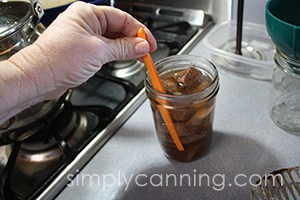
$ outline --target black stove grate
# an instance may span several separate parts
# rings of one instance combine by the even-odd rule
[[[166,45],[169,47],[170,51],[169,55],[173,55],[177,54],[190,39],[197,33],[198,29],[198,28],[191,26],[188,22],[184,21],[170,22],[171,21],[159,20],[155,20],[150,17],[148,17],[143,19],[139,19],[140,21],[148,27],[153,34],[156,39],[158,44],[161,43]]]
[[[61,100],[62,106],[57,106],[57,112],[61,112],[54,120],[48,121],[49,119],[45,117],[44,119],[39,119],[40,126],[44,127],[35,134],[23,141],[12,144],[12,150],[2,173],[0,181],[1,189],[0,199],[6,200],[23,199],[35,199],[55,178],[76,156],[97,134],[109,124],[122,109],[123,107],[127,105],[131,98],[137,94],[141,88],[141,86],[137,87],[128,81],[123,79],[103,74],[99,72],[90,80],[72,91]],[[19,193],[14,191],[12,187],[14,184],[12,178],[16,176],[14,173],[20,173],[16,169],[16,164],[18,164],[18,159],[22,144],[26,143],[33,144],[37,142],[42,143],[49,138],[56,141],[56,144],[62,153],[62,157],[54,164],[47,166],[47,171],[43,170],[39,172],[40,180],[34,180],[34,183],[26,182],[22,183],[32,189],[27,193],[23,192]],[[113,109],[104,105],[73,105],[72,100],[72,93],[74,93],[82,87],[86,87],[93,81],[114,83],[123,88],[126,95]],[[61,136],[59,123],[62,127],[64,120],[70,112],[79,115],[84,113],[88,119],[89,124],[84,133],[85,137],[80,140],[74,147],[70,146],[66,137]],[[28,127],[27,127],[22,131],[27,131]],[[80,94],[84,96],[90,94]]]

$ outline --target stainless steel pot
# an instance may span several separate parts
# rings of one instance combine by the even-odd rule
[[[39,3],[36,1],[31,3],[23,2],[0,2],[0,12],[1,16],[0,21],[0,60],[4,60],[6,59],[21,49],[33,43],[41,33],[44,29],[42,25],[39,22],[44,13],[43,9]]]

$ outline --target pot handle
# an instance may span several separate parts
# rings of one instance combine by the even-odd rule
[[[35,16],[40,20],[44,14],[44,10],[42,6],[39,2],[38,0],[30,0],[33,11]]]

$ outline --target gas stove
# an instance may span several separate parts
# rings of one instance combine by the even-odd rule
[[[136,60],[128,60],[124,61],[115,61],[107,64],[90,79],[78,87],[68,91],[58,100],[57,105],[51,110],[51,114],[43,116],[32,135],[18,142],[1,147],[0,157],[2,161],[0,165],[1,181],[1,199],[52,199],[68,184],[67,175],[74,174],[88,162],[114,134],[146,98],[143,83],[146,71],[144,64]],[[170,55],[188,53],[195,43],[202,38],[207,31],[212,27],[214,23],[211,17],[202,10],[170,8],[163,6],[136,4],[119,4],[114,5],[128,12],[146,25],[152,32],[157,40],[158,48],[152,55],[155,61]],[[26,129],[17,131],[30,131]]]

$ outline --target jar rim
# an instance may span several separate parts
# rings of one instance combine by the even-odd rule
[[[277,47],[275,57],[274,56],[275,62],[278,66],[279,66],[283,68],[283,70],[290,74],[294,76],[300,76],[300,61],[299,61],[294,58],[287,55],[279,49]]]
[[[168,94],[157,90],[152,86],[151,81],[149,78],[148,70],[146,73],[146,76],[144,80],[144,83],[146,87],[150,92],[154,94],[160,98],[165,99],[169,101],[176,98],[176,101],[184,101],[187,99],[192,99],[197,97],[202,96],[201,100],[205,100],[218,91],[219,87],[219,77],[218,72],[216,67],[212,62],[205,58],[200,56],[190,55],[172,55],[157,61],[154,65],[158,68],[162,65],[163,65],[167,62],[172,64],[173,66],[180,65],[176,62],[181,60],[182,61],[184,60],[190,63],[185,63],[189,66],[193,65],[197,67],[199,67],[200,63],[210,67],[210,68],[214,74],[214,75],[210,74],[208,75],[212,75],[212,82],[204,89],[191,94],[179,95]],[[161,73],[163,72],[158,72]]]

